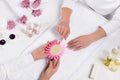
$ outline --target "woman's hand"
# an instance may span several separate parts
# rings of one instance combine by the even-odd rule
[[[75,51],[78,50],[88,47],[90,44],[94,42],[93,40],[93,36],[89,35],[83,35],[85,36],[81,36],[74,39],[69,42],[68,43],[68,48],[75,50]]]
[[[65,22],[61,22],[61,23],[57,25],[57,29],[58,33],[62,36],[62,40],[63,38],[66,39],[67,39],[68,35],[69,37],[70,32],[69,23]]]
[[[39,47],[32,52],[32,57],[33,55],[34,60],[43,59],[41,58],[46,58],[47,56],[45,52],[45,47],[48,45],[46,44],[44,45],[43,45]]]
[[[103,28],[99,27],[96,31],[88,35],[81,36],[74,39],[69,42],[68,43],[68,48],[75,50],[80,50],[80,49],[88,47],[89,45],[98,40],[106,36],[106,33]]]
[[[68,35],[69,37],[70,31],[69,24],[70,18],[72,11],[70,8],[65,7],[63,8],[62,9],[62,13],[61,20],[60,24],[57,25],[57,30],[60,35],[61,35],[61,39],[64,39],[62,38],[67,39]]]
[[[52,61],[50,60],[47,65],[46,67],[41,74],[39,80],[48,80],[57,72],[60,62],[59,58],[58,60],[54,60]]]

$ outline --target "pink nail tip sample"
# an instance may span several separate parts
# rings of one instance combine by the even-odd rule
[[[61,44],[60,46],[60,41],[54,40],[55,41],[51,41],[47,46],[45,49],[45,51],[49,59],[58,59],[64,54],[65,46],[64,48]]]
[[[32,5],[33,8],[36,8],[40,5],[41,1],[42,0],[35,0]]]
[[[33,10],[32,15],[34,15],[34,17],[40,16],[42,13],[43,12],[39,9],[37,10]]]
[[[18,22],[22,24],[26,24],[27,21],[27,17],[24,15],[18,19]]]
[[[7,23],[7,29],[12,30],[14,28],[15,28],[16,25],[14,21],[13,20],[9,20]]]
[[[30,6],[30,1],[28,0],[24,0],[21,2],[21,6],[24,8],[29,8]]]

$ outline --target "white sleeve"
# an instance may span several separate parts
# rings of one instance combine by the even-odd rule
[[[72,9],[74,8],[76,1],[74,0],[63,0],[62,8],[65,7]]]
[[[99,26],[102,27],[105,31],[107,35],[108,35],[114,32],[118,29],[120,29],[120,7],[119,7],[114,14],[111,20],[106,22],[107,23],[105,23]]]
[[[14,77],[16,73],[21,72],[19,71],[25,68],[35,62],[34,61],[34,60],[32,55],[30,53],[29,55],[25,55],[13,60],[8,62],[8,63],[3,64],[4,70],[3,69],[1,70],[5,73],[6,71],[6,74],[3,75],[5,75],[9,78]]]

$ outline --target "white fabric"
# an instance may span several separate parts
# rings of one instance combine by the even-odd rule
[[[62,2],[62,0],[50,0],[52,1],[46,0],[41,0],[42,2],[40,3],[42,3],[39,8],[42,9],[42,15],[38,17],[33,17],[33,15],[31,15],[31,11],[33,10],[26,9],[21,7],[20,2],[21,4],[21,0],[0,0],[0,8],[1,6],[0,11],[1,11],[0,14],[0,35],[2,32],[2,37],[0,37],[0,41],[1,39],[5,39],[7,43],[3,46],[0,45],[0,64],[4,63],[4,62],[8,61],[13,58],[17,57],[29,46],[37,39],[41,36],[41,33],[42,35],[44,31],[45,31],[59,19],[60,10],[60,6]],[[14,30],[6,30],[7,24],[6,24],[8,20],[14,20],[14,21],[16,20],[16,16],[20,16],[19,17],[23,15],[24,13],[28,18],[28,20],[27,25],[18,24],[16,23],[17,24]],[[39,24],[41,24],[42,28],[41,26],[39,35],[35,35],[35,33],[32,38],[29,38],[28,36],[21,32],[21,29],[23,29],[27,27],[25,26],[32,25],[32,23]],[[15,34],[16,36],[17,37],[13,40],[10,40],[9,37],[10,34]],[[7,1],[9,3],[10,7],[4,2]],[[35,0],[30,0],[31,2]],[[13,11],[10,10],[12,9]]]
[[[85,0],[86,3],[97,12],[103,15],[106,15],[111,13],[117,9],[120,5],[120,0]]]
[[[80,1],[82,4],[84,2],[86,4],[96,12],[104,16],[104,15],[113,14],[114,12],[114,15],[113,15],[111,20],[107,21],[108,22],[101,24],[103,25],[98,25],[101,27],[105,30],[106,34],[108,35],[114,32],[118,29],[120,28],[120,18],[119,20],[120,16],[120,7],[119,9],[120,5],[120,0],[64,0],[63,7],[67,7],[73,9],[73,8],[75,5],[76,3],[77,5],[77,1]]]
[[[101,27],[106,31],[107,35],[108,35],[114,32],[119,29],[120,29],[120,7],[119,7],[114,14],[111,20],[106,22],[107,23],[105,23],[99,26]]]
[[[15,76],[20,76],[18,74],[22,73],[20,72],[24,70],[23,69],[27,68],[29,66],[34,63],[34,60],[31,54],[29,54],[27,55],[21,56],[16,58],[16,59],[11,60],[8,62],[4,64],[1,64],[0,67],[0,80],[17,80]],[[21,80],[20,78],[19,80]]]
[[[2,71],[0,77],[2,74],[2,78],[0,78],[1,79],[3,78],[3,80],[37,80],[41,72],[45,66],[46,62],[46,59],[40,60],[34,63],[32,58],[29,54],[34,49],[43,44],[47,42],[58,38],[59,37],[55,31],[55,28],[52,28],[48,30],[36,41],[35,41],[33,45],[32,45],[28,48],[26,50],[23,54],[22,56],[24,56],[25,54],[25,57],[18,59],[15,60],[11,63],[5,64],[6,65],[1,65],[0,71]],[[103,40],[105,39],[102,39],[92,44],[88,47],[79,51],[77,51],[75,52],[68,49],[67,48],[64,55],[61,59],[61,63],[57,73],[50,79],[53,80],[74,80],[74,76],[73,76],[75,72],[83,66],[84,61],[89,59],[92,55],[95,55],[94,51],[97,50],[104,41]],[[89,9],[83,5],[81,4],[79,4],[73,8],[73,12],[71,16],[70,24],[71,30],[71,34],[67,40],[64,42],[66,43],[70,40],[74,38],[82,35],[89,34],[95,31],[99,26],[107,21],[105,18],[91,10],[92,9]],[[23,62],[23,65],[21,65],[21,62]],[[7,77],[7,79],[6,79],[3,77]],[[28,53],[29,56],[27,56]],[[16,65],[15,67],[15,63]],[[6,76],[3,76],[4,75]]]
[[[76,7],[76,2],[72,0],[63,0],[62,8],[63,7],[67,7],[71,9],[74,9],[75,5]]]
[[[41,9],[42,13],[43,14],[38,17],[34,17],[32,14],[32,9],[26,9],[22,7],[21,6],[21,2],[23,1],[19,0],[1,0],[0,3],[1,4],[0,7],[3,7],[3,9],[1,9],[1,13],[0,14],[3,16],[0,16],[0,20],[4,23],[0,23],[4,25],[1,27],[0,26],[0,30],[5,30],[7,25],[6,22],[9,20],[14,20],[16,23],[18,19],[24,15],[27,17],[27,23],[25,24],[29,25],[36,24],[41,24],[42,27],[40,32],[42,32],[46,30],[46,28],[48,28],[51,24],[52,23],[58,19],[59,18],[58,14],[59,16],[59,10],[58,8],[60,7],[61,3],[60,1],[52,0],[51,1],[47,0],[41,0],[41,5],[36,9]],[[26,25],[22,25],[15,23],[17,24],[17,28],[19,29],[23,29],[27,26]],[[34,0],[28,0],[32,3]],[[48,12],[49,14],[51,16],[48,16]],[[55,5],[52,5],[53,4]]]
[[[73,74],[76,70],[76,69],[81,68],[84,61],[85,60],[93,55],[95,55],[94,50],[95,50],[100,47],[100,45],[103,41],[103,39],[94,43],[88,47],[82,50],[74,52],[74,51],[67,49],[66,50],[64,55],[61,59],[61,63],[57,73],[50,79],[53,80],[60,80],[58,79],[65,80],[70,80]],[[81,35],[89,34],[90,33],[94,31],[98,28],[98,26],[106,21],[106,19],[101,16],[100,15],[95,13],[87,8],[81,5],[82,6],[77,6],[74,10],[72,15],[71,16],[71,25],[70,23],[71,30],[71,34],[65,43],[66,43],[70,40]],[[9,80],[37,80],[41,72],[45,66],[46,62],[46,60],[44,59],[42,60],[40,60],[32,64],[27,67],[27,65],[23,70],[21,66],[20,67],[21,72],[17,72],[20,70],[15,69],[14,73],[10,74],[9,72]],[[26,50],[23,54],[23,55],[27,54],[26,55],[34,49],[43,44],[47,42],[48,41],[55,40],[53,39],[58,39],[59,36],[57,34],[54,30],[56,28],[52,28],[45,32],[32,46],[27,49]],[[7,72],[13,71],[14,70],[8,67]],[[92,18],[92,21],[90,18],[86,20],[85,19],[89,16],[93,17]],[[77,22],[79,21],[81,21],[81,23]],[[11,64],[6,65],[8,66]],[[19,65],[19,64],[20,63],[16,64]],[[11,67],[13,65],[12,63]],[[89,14],[88,16],[86,15]],[[15,77],[14,75],[15,73]],[[77,21],[76,20],[77,18]]]

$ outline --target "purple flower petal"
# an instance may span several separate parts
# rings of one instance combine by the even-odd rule
[[[7,29],[12,30],[14,28],[15,28],[16,25],[14,21],[13,20],[9,20],[7,23]]]
[[[18,22],[22,24],[26,24],[27,20],[27,18],[24,14],[23,16],[19,18]]]
[[[21,2],[21,6],[24,8],[29,8],[30,6],[30,1],[28,0],[24,0]]]
[[[37,10],[33,10],[32,15],[34,15],[36,17],[41,15],[42,13],[43,12],[39,9]]]
[[[32,5],[33,8],[36,8],[40,5],[41,1],[42,0],[35,0]]]

